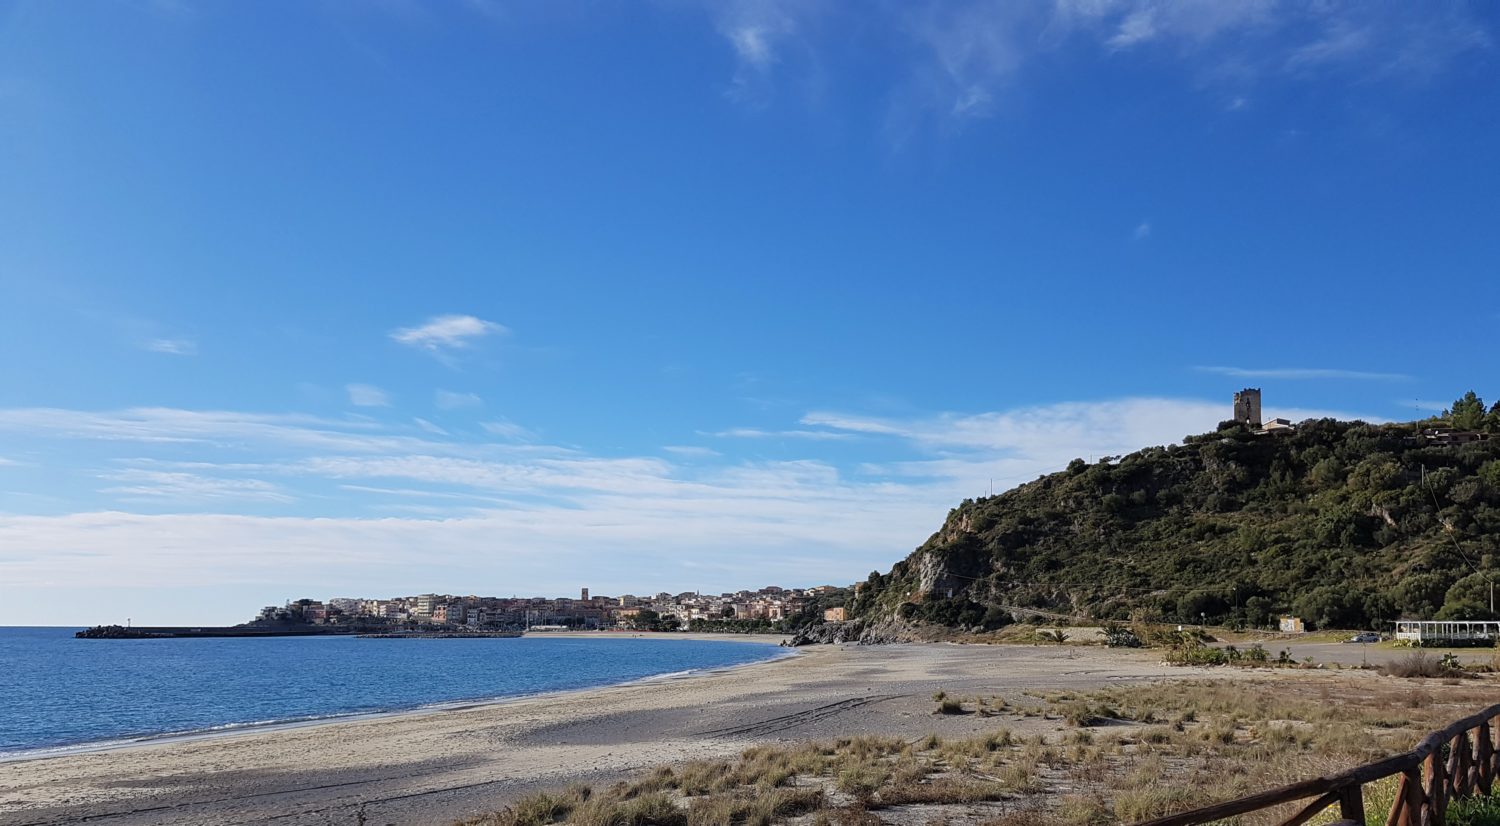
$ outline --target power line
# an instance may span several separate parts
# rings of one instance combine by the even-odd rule
[[[1442,531],[1448,536],[1460,558],[1465,562],[1475,574],[1481,576],[1490,587],[1490,610],[1493,615],[1495,608],[1495,597],[1494,593],[1495,581],[1487,574],[1479,570],[1464,552],[1455,535],[1455,531],[1444,522]],[[1427,489],[1434,503],[1435,517],[1441,510],[1441,506],[1432,487],[1426,483],[1425,464],[1422,468],[1423,472],[1422,477],[1423,487]],[[1443,521],[1438,517],[1440,523]]]

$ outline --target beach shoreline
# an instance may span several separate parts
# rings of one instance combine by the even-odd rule
[[[327,725],[466,710],[550,697],[563,698],[570,694],[688,677],[693,675],[726,672],[796,655],[800,649],[783,648],[764,659],[746,663],[653,674],[618,682],[547,691],[447,701],[413,707],[331,714],[310,718],[227,724],[204,730],[173,731],[123,738],[20,750],[0,753],[0,765],[157,746],[234,737]],[[531,638],[640,639],[665,642],[686,641],[735,642],[779,647],[786,635],[578,631],[528,633]]]
[[[441,824],[495,810],[524,794],[576,782],[609,783],[655,765],[731,756],[756,743],[827,739],[868,733],[917,738],[930,733],[961,737],[998,724],[1020,727],[1044,723],[932,715],[932,692],[999,694],[1084,689],[1124,682],[1188,677],[1204,672],[1164,667],[1149,654],[1078,647],[911,645],[814,647],[785,657],[671,679],[553,693],[467,707],[171,742],[0,764],[0,826],[48,826],[82,820],[107,824],[355,824]]]

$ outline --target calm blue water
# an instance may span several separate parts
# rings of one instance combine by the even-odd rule
[[[0,627],[0,753],[364,713],[612,684],[655,675],[738,665],[775,657],[781,650],[771,645],[663,639],[520,638],[516,639],[392,640],[339,637],[241,639],[76,640],[72,629]]]

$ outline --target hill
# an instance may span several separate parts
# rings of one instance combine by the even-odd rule
[[[1393,618],[1492,618],[1491,582],[1500,582],[1500,436],[1461,444],[1428,429],[1462,423],[1500,434],[1500,404],[1487,414],[1472,392],[1441,419],[1392,425],[1310,419],[1292,429],[1260,433],[1231,421],[1211,433],[1091,464],[1077,458],[1065,469],[996,496],[962,502],[933,536],[887,574],[876,572],[859,585],[849,611],[867,627],[908,628],[932,625],[978,630],[997,628],[1033,610],[1095,620],[1141,619],[1270,627],[1283,612],[1299,615],[1312,627],[1386,628]]]

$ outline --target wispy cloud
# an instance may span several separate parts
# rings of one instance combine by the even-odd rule
[[[676,445],[663,446],[662,450],[675,455],[693,458],[714,458],[723,455],[719,452],[709,448],[698,446]]]
[[[510,332],[503,325],[468,315],[453,314],[433,317],[418,326],[396,329],[390,333],[390,338],[399,343],[433,352],[469,347],[476,341],[487,336],[502,335]]]
[[[198,350],[196,340],[184,338],[157,338],[145,341],[142,345],[143,349],[152,352],[175,355],[196,355]]]
[[[466,408],[479,407],[483,405],[483,399],[478,395],[471,392],[457,392],[440,389],[434,392],[434,404],[441,410],[452,410]]]
[[[481,427],[486,433],[517,441],[529,441],[537,437],[534,432],[508,419],[503,419],[480,422]]]
[[[419,428],[428,433],[435,435],[444,436],[448,435],[448,431],[428,420],[420,417],[414,417],[413,421]]]
[[[222,448],[277,445],[308,450],[326,450],[362,453],[440,447],[424,440],[383,432],[378,424],[369,421],[330,419],[300,414],[266,414],[237,411],[198,411],[169,408],[140,408],[98,412],[51,408],[0,408],[0,430],[23,434],[30,438],[74,439],[154,445],[185,445]]]
[[[1156,23],[1156,9],[1151,7],[1137,9],[1124,17],[1114,34],[1105,41],[1111,48],[1124,49],[1149,41],[1157,37],[1159,33]]]
[[[1438,74],[1464,56],[1493,48],[1491,29],[1474,8],[1456,3],[1436,8],[1374,6],[1355,3],[1307,3],[1294,0],[1220,0],[1181,2],[1166,0],[1053,0],[1048,3],[1009,3],[990,0],[919,0],[896,4],[867,4],[842,10],[819,3],[744,2],[707,5],[736,59],[731,96],[755,101],[769,97],[772,83],[796,79],[782,58],[790,42],[811,54],[808,71],[828,71],[818,53],[836,54],[849,30],[893,32],[895,44],[906,41],[888,62],[895,67],[887,129],[900,137],[926,118],[951,127],[1003,111],[1007,91],[1033,71],[1050,69],[1062,60],[1145,60],[1177,70],[1192,84],[1216,95],[1231,94],[1229,109],[1242,108],[1247,87],[1264,81],[1297,82],[1323,76],[1413,82]],[[813,18],[823,23],[818,29],[841,36],[838,45],[822,42],[807,31]]]
[[[1412,379],[1408,374],[1325,368],[1289,367],[1267,368],[1249,368],[1229,366],[1197,366],[1196,371],[1240,378],[1296,380],[1321,380],[1326,379],[1388,381],[1400,381]]]
[[[372,385],[355,383],[346,385],[346,390],[351,404],[363,407],[381,407],[390,405],[389,395],[382,389]]]
[[[105,480],[126,484],[104,488],[104,492],[117,495],[124,501],[161,500],[182,502],[220,501],[241,502],[245,501],[290,502],[294,499],[273,483],[256,479],[233,479],[207,476],[198,474],[134,468],[102,475]]]
[[[842,440],[852,438],[852,434],[825,431],[793,429],[789,430],[769,430],[754,428],[732,428],[720,431],[704,433],[702,435],[723,438],[765,439],[796,439],[822,441]]]
[[[1138,241],[1142,241],[1150,237],[1152,233],[1152,224],[1148,221],[1143,221],[1135,227],[1132,234],[1134,239]]]
[[[908,121],[911,108],[929,111],[941,119],[965,119],[991,115],[994,98],[1005,84],[1011,80],[1035,48],[1037,28],[1042,19],[1037,7],[1016,3],[991,4],[970,3],[914,5],[896,25],[924,49],[925,58],[911,65],[907,82],[895,92],[896,117]]]
[[[790,4],[775,0],[733,0],[714,6],[718,18],[716,28],[729,44],[735,57],[735,70],[726,96],[740,103],[757,106],[766,104],[770,97],[770,80],[772,72],[781,59],[780,50],[787,40],[797,33],[799,26],[797,13],[806,14],[814,10],[811,4]]]
[[[812,412],[803,417],[803,423],[903,441],[933,453],[933,458],[864,465],[867,473],[929,479],[925,486],[947,490],[954,497],[971,496],[993,483],[997,492],[1061,468],[1072,459],[1125,454],[1145,447],[1175,443],[1186,435],[1210,431],[1230,413],[1227,403],[1168,398],[1128,398],[1090,402],[1068,402],[979,414],[949,414],[917,419],[890,419],[832,412]],[[1283,416],[1295,421],[1326,417],[1380,421],[1379,417],[1362,416],[1346,412],[1288,408],[1268,411],[1268,415]]]
[[[1308,71],[1322,68],[1330,64],[1344,63],[1359,57],[1371,47],[1373,40],[1370,28],[1352,24],[1346,21],[1333,21],[1325,33],[1318,39],[1294,49],[1284,64],[1289,71]]]
[[[1184,435],[1209,430],[1227,415],[1227,405],[1203,401],[1162,398],[1131,398],[1093,402],[1070,402],[979,414],[946,414],[922,419],[893,419],[815,410],[803,417],[802,423],[857,433],[895,437],[934,449],[960,449],[1024,457],[1057,468],[1082,452],[1115,453],[1178,440]]]

